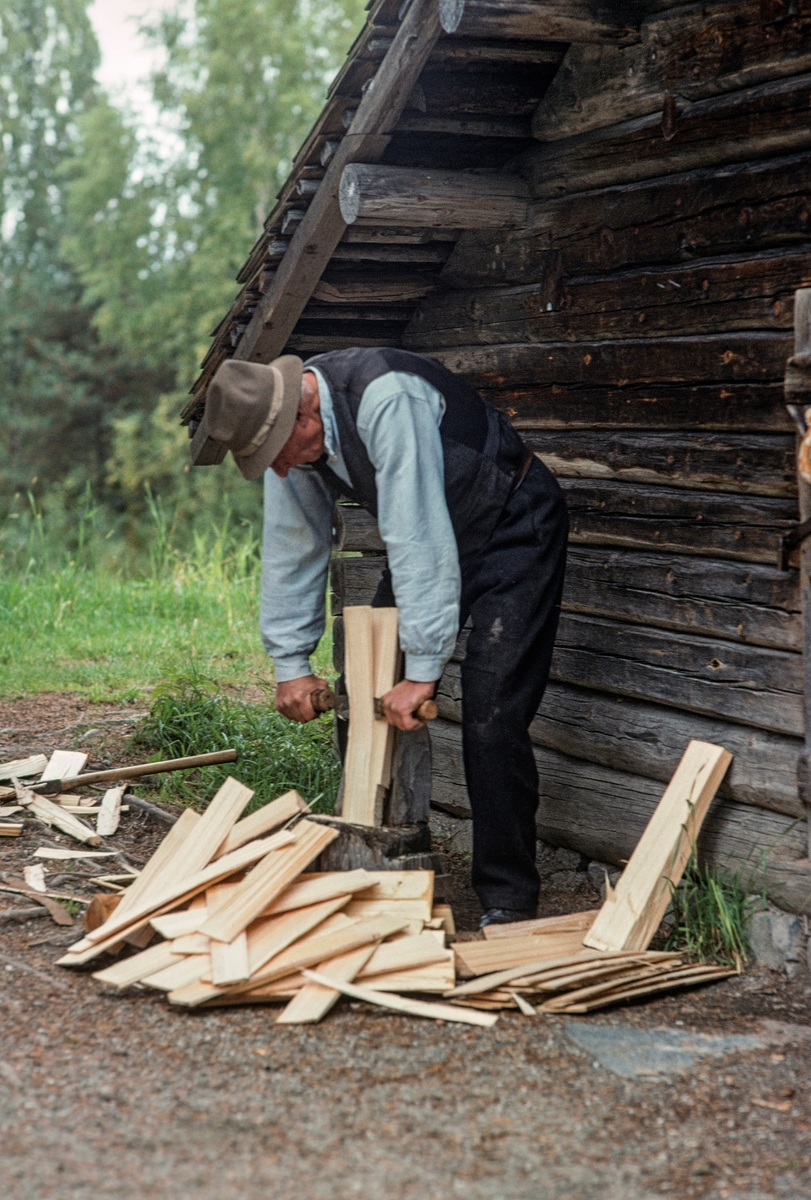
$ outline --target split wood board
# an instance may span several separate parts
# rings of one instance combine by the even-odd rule
[[[204,906],[200,908],[189,909],[177,912],[171,912],[159,917],[155,917],[150,923],[153,929],[163,937],[171,940],[196,933],[207,918],[207,908]]]
[[[342,895],[346,896],[369,889],[371,877],[370,873],[362,869],[340,872],[327,872],[301,876],[291,884],[269,905],[263,911],[262,916],[276,915]]]
[[[306,978],[325,987],[334,987],[351,998],[411,1015],[488,1027],[492,1026],[498,1020],[495,1016],[446,1004],[422,1002],[395,995],[390,995],[330,978],[310,970],[303,970]]]
[[[211,952],[211,940],[198,932],[191,932],[173,939],[171,945],[174,953],[183,955],[198,954],[207,954]]]
[[[229,943],[210,939],[211,975],[214,986],[225,987],[247,980],[250,975],[247,935],[244,931]],[[206,937],[203,933],[197,937]]]
[[[93,974],[93,978],[99,981],[121,989],[129,987],[150,975],[180,961],[182,957],[172,949],[171,943],[162,942]]]
[[[321,937],[354,924],[337,910],[345,903],[346,897],[338,897],[277,917],[256,920],[247,930],[248,974],[244,980],[236,981],[229,986],[241,989],[249,988],[265,974],[263,969],[291,946],[306,947],[308,937]],[[208,988],[213,996],[221,994],[225,986],[214,983],[211,975],[207,974],[200,979],[199,995],[203,989]]]
[[[264,836],[293,818],[300,813],[310,811],[308,806],[296,790],[291,790],[236,823],[213,857],[220,857],[259,837]]]
[[[87,753],[57,750],[52,753],[40,778],[40,782],[71,779],[80,775],[88,757]]]
[[[372,622],[374,649],[374,698],[382,698],[394,687],[401,674],[401,657],[398,635],[398,613],[396,608],[372,608]],[[374,823],[379,826],[382,822],[385,797],[391,781],[391,767],[394,739],[394,728],[383,718],[376,718],[374,723],[370,773],[370,786],[375,785]]]
[[[442,961],[419,967],[397,971],[386,972],[369,977],[365,975],[359,977],[358,982],[376,991],[397,992],[417,992],[436,993],[444,996],[453,986],[455,979],[454,957],[452,951],[443,951],[445,957]]]
[[[433,904],[434,882],[434,872],[430,870],[405,870],[401,871],[367,871],[367,876],[370,881],[369,887],[358,895],[358,900],[421,900],[428,904],[429,910],[424,919],[429,920],[432,914],[430,910]]]
[[[117,831],[120,820],[122,799],[126,789],[126,782],[106,790],[99,808],[97,817],[96,832],[101,836],[111,836]]]
[[[343,611],[345,645],[345,679],[351,713],[343,775],[342,818],[357,825],[371,826],[375,824],[376,782],[370,786],[375,721],[374,706],[375,691],[374,644],[371,606],[348,606]]]
[[[26,778],[41,773],[47,766],[47,757],[42,754],[36,754],[23,759],[13,760],[0,764],[0,781],[14,777],[20,779]]]
[[[206,954],[182,956],[179,961],[155,973],[141,979],[140,983],[167,993],[194,983],[202,974],[210,972],[211,968],[210,956]]]
[[[578,954],[583,948],[583,934],[579,931],[561,934],[498,939],[491,941],[456,942],[454,946],[457,959],[458,974],[463,978],[487,974],[514,966],[544,961],[545,956],[550,960],[564,956]]]
[[[651,983],[629,987],[597,997],[590,1001],[556,1009],[555,1011],[573,1013],[585,1013],[627,1000],[640,998],[662,992],[701,985],[721,980],[737,973],[733,968],[718,967],[709,965],[701,966],[688,964]]]
[[[634,851],[615,889],[609,889],[599,915],[583,940],[586,945],[603,950],[645,950],[658,928],[671,897],[671,889],[678,885],[696,841],[701,825],[732,758],[726,749],[706,742],[690,741],[681,761]]]
[[[0,836],[13,837],[21,836],[24,827],[23,823],[17,823],[5,821],[0,821]]]
[[[132,932],[157,917],[190,899],[210,885],[257,861],[273,849],[289,844],[294,838],[286,831],[281,831],[268,838],[249,843],[180,883],[176,883],[143,900],[137,908],[121,917],[117,909],[107,922],[70,948],[67,954],[57,962],[59,966],[81,965],[103,951],[111,949]]]
[[[78,841],[92,846],[100,844],[101,839],[97,833],[59,805],[54,803],[46,797],[27,791],[30,801],[27,805],[28,811],[45,823],[60,830]]]
[[[595,909],[566,915],[502,924],[492,924],[485,927],[482,931],[486,940],[510,937],[581,931],[585,932],[591,927],[599,911]]]
[[[341,991],[312,982],[305,982],[304,986],[299,990],[275,1021],[280,1024],[317,1023],[328,1013],[340,997]],[[318,971],[330,977],[340,979],[345,982],[352,982],[376,951],[373,943],[326,960],[318,965]]]
[[[581,947],[578,952],[551,959],[544,957],[531,963],[516,965],[469,979],[455,987],[451,993],[454,997],[484,993],[501,986],[520,980],[553,977],[560,972],[564,973],[595,961],[605,961],[617,958],[626,958],[626,954],[607,954]],[[458,958],[459,943],[454,947]]]
[[[272,959],[247,982],[226,990],[217,988],[202,980],[170,994],[169,1001],[189,1007],[195,1007],[212,999],[226,995],[249,994],[254,988],[295,973],[301,969],[360,947],[380,941],[398,928],[397,921],[378,919],[366,922],[345,921],[345,925],[328,933],[320,931],[290,946],[281,954]],[[335,920],[343,915],[338,913],[330,920]]]
[[[415,937],[406,937],[382,944],[375,951],[360,973],[359,978],[363,978],[395,971],[402,971],[447,961],[449,952],[427,931]]]
[[[250,974],[254,974],[294,943],[320,929],[323,933],[323,924],[345,905],[347,897],[338,896],[272,918],[260,918],[248,928],[248,950]],[[342,916],[340,924],[348,924],[348,919]]]
[[[155,852],[144,866],[137,881],[127,891],[122,899],[117,911],[122,916],[138,907],[146,893],[158,885],[164,879],[172,878],[176,872],[181,877],[183,869],[180,864],[180,849],[201,819],[199,814],[189,808],[184,811],[163,839]]]
[[[339,835],[337,829],[303,820],[293,830],[294,843],[287,847],[271,852],[250,871],[228,902],[221,910],[210,916],[201,931],[216,940],[231,941],[249,925],[297,876],[315,858]]]

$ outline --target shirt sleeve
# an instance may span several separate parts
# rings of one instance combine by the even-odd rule
[[[438,680],[453,651],[458,633],[461,580],[457,545],[445,497],[443,449],[439,429],[445,406],[442,395],[421,377],[401,372],[390,372],[373,381],[364,392],[358,412],[357,428],[376,473],[379,529],[387,549],[393,589],[399,612],[400,642],[405,654],[405,677],[418,683]]]
[[[274,661],[277,681],[283,682],[310,674],[309,656],[315,649],[324,631],[326,585],[331,546],[334,498],[324,480],[310,468],[293,468],[284,480],[268,469],[264,477],[264,516],[260,626],[263,644]]]

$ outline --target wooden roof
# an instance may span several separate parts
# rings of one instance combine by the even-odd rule
[[[510,169],[532,140],[532,118],[572,40],[626,43],[638,37],[622,5],[581,0],[372,0],[367,21],[331,87],[324,109],[298,155],[261,234],[238,278],[244,286],[216,331],[182,419],[196,422],[203,413],[207,386],[222,361],[230,357],[266,362],[287,351],[307,355],[353,345],[397,345],[418,303],[438,286],[440,274],[462,229],[521,225],[526,216],[522,179]],[[213,444],[197,437],[191,453],[197,463],[220,461]]]

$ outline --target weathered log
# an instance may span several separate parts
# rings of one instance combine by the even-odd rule
[[[573,545],[569,553],[563,601],[565,610],[591,616],[613,618],[661,628],[694,633],[799,653],[801,646],[800,602],[797,572],[780,572],[768,567],[682,556],[593,549]],[[349,564],[372,560],[344,560]]]
[[[560,621],[552,666],[552,679],[714,716],[725,717],[754,727],[801,737],[804,728],[802,658],[798,654],[669,632],[563,612]]]
[[[553,681],[549,684],[541,706],[529,729],[533,744],[663,782],[670,780],[691,737],[723,745],[736,756],[721,786],[720,795],[737,802],[800,818],[806,814],[797,794],[797,763],[802,744],[798,739],[709,717]],[[436,692],[441,718],[431,726],[431,736],[441,737],[443,719],[461,722],[461,691],[460,664],[450,662]]]
[[[427,295],[436,285],[438,281],[435,275],[407,271],[353,272],[350,268],[337,277],[331,272],[321,279],[313,290],[311,299],[322,304],[401,304],[415,301]]]
[[[563,141],[546,143],[527,155],[525,167],[536,197],[548,197],[638,181],[647,178],[783,154],[794,154],[811,147],[811,127],[805,118],[811,93],[811,75],[803,75],[692,103],[684,101],[677,104],[677,135],[669,141],[662,136],[662,113],[655,113]]]
[[[795,496],[797,491],[794,461],[794,439],[788,434],[645,433],[632,431],[596,434],[590,431],[537,431],[521,430],[524,441],[559,477],[607,479],[710,491],[719,491],[769,496]]]
[[[339,615],[345,606],[369,605],[375,593],[387,560],[384,553],[372,556],[334,558],[330,564],[331,604],[333,615]]]
[[[332,256],[331,262],[370,262],[442,265],[447,261],[454,243],[450,242],[439,242],[423,244],[379,244],[372,242],[340,242]]]
[[[404,345],[413,350],[430,350],[455,345],[609,339],[626,335],[656,337],[745,330],[792,329],[794,290],[811,282],[811,269],[806,248],[761,253],[754,257],[716,258],[690,264],[634,271],[616,275],[548,280],[523,287],[437,293],[417,310],[404,336]]]
[[[600,41],[606,39],[621,42],[638,40],[637,6],[629,3],[599,3],[595,0],[509,0],[508,4],[495,0],[439,0],[440,19],[444,33],[463,36],[511,39],[543,39],[563,41]]]
[[[379,532],[376,520],[366,509],[358,506],[341,504],[336,511],[339,523],[336,529],[335,551],[370,553],[377,555],[385,552],[385,547]]]
[[[603,481],[560,478],[559,482],[566,496],[570,517],[570,540],[578,544],[648,549],[774,565],[780,536],[797,521],[796,500],[695,492],[680,489]]]
[[[519,178],[496,174],[471,174],[456,171],[420,170],[353,163],[345,168],[340,182],[339,199],[342,218],[349,225],[359,220],[436,229],[489,228],[519,227],[527,221],[526,187]]]
[[[452,37],[441,38],[434,48],[430,60],[430,66],[451,64],[469,66],[477,70],[480,65],[490,67],[496,64],[514,66],[523,65],[536,69],[546,66],[556,71],[565,57],[566,47],[557,41],[543,41],[495,40],[487,38],[465,38],[457,33]]]
[[[786,411],[782,386],[777,382],[762,384],[683,385],[655,384],[639,387],[561,387],[554,384],[496,389],[480,388],[482,395],[511,418],[518,431],[564,429],[614,430],[629,429],[716,431],[721,432],[791,432],[793,427]]]
[[[540,778],[540,800],[537,822],[539,838],[552,844],[566,846],[591,858],[621,866],[629,858],[663,792],[662,782],[539,747],[535,752]],[[811,864],[805,857],[805,824],[777,814],[725,800],[719,795],[702,829],[698,844],[699,858],[717,869],[739,874],[745,886],[756,892],[763,886],[771,899],[798,912],[811,911]],[[453,723],[437,721],[431,731],[434,772],[433,804],[461,816],[470,812],[461,764],[461,729]]]
[[[566,611],[640,624],[796,652],[802,647],[798,578],[796,571],[782,572],[763,566],[682,556],[573,546],[569,549],[563,604]],[[338,615],[344,605],[370,604],[387,560],[383,556],[334,558],[331,566],[332,610]]]
[[[640,26],[641,41],[622,49],[608,44],[576,44],[571,47],[557,75],[537,111],[533,123],[534,135],[545,142],[568,137],[660,110],[669,94],[693,101],[811,70],[811,8],[807,0],[794,4],[790,18],[777,24],[764,24],[761,0],[728,0],[724,3],[686,5],[673,12],[649,16]]]
[[[565,494],[570,516],[570,541],[575,545],[624,547],[774,565],[779,537],[797,521],[797,508],[794,499],[709,493],[638,484],[562,477],[559,481]],[[386,551],[373,518],[362,508],[342,508],[344,530],[340,549],[379,555]]]
[[[475,387],[494,388],[523,385],[618,386],[626,387],[659,383],[695,384],[782,381],[793,340],[790,335],[774,333],[733,334],[712,336],[530,345],[467,346],[436,351],[434,356],[451,370],[466,377]]]
[[[557,271],[572,275],[683,261],[711,255],[751,252],[779,245],[806,244],[811,234],[811,184],[806,153],[801,155],[708,168],[579,195],[575,204],[567,198],[546,200],[530,208],[530,226],[520,231],[489,232],[469,231],[462,234],[443,271],[443,279],[455,288],[539,282],[550,249],[558,254]]]

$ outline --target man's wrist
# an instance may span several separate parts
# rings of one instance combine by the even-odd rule
[[[445,665],[444,658],[433,655],[422,655],[406,653],[405,660],[405,678],[411,682],[426,683],[435,683],[441,678]]]
[[[312,673],[308,655],[292,655],[292,656],[278,657],[274,658],[275,677],[277,682],[283,683],[311,675]]]

